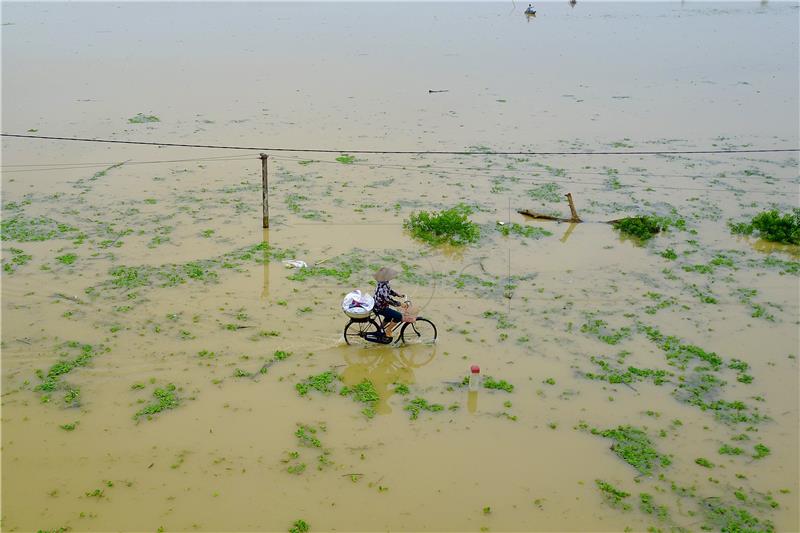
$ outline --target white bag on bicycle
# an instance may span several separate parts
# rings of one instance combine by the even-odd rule
[[[374,306],[374,299],[370,294],[366,293],[362,294],[360,290],[354,290],[346,295],[342,303],[342,308],[345,314],[351,318],[357,319],[366,318],[370,315]]]

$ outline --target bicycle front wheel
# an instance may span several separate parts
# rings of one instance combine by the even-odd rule
[[[364,345],[370,342],[365,338],[366,334],[377,334],[379,330],[378,324],[374,320],[370,319],[368,320],[350,321],[346,326],[344,330],[344,338],[347,344],[352,345]]]
[[[404,324],[400,332],[401,340],[406,344],[431,344],[435,342],[437,337],[437,331],[436,327],[430,320],[423,318],[418,318],[413,322]]]

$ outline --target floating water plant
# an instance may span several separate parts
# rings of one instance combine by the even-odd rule
[[[478,225],[470,220],[469,216],[472,212],[472,208],[464,204],[460,204],[455,207],[437,212],[422,211],[418,213],[413,213],[404,223],[404,227],[410,232],[412,236],[433,245],[448,244],[455,246],[463,246],[477,241],[480,236],[480,230]]]
[[[138,124],[156,122],[160,122],[160,120],[157,116],[153,115],[146,115],[143,113],[139,113],[136,115],[128,119],[128,123],[134,124]]]
[[[628,425],[602,431],[594,429],[590,432],[615,441],[611,448],[620,458],[632,466],[643,475],[651,475],[655,466],[667,467],[671,464],[670,458],[658,452],[646,433],[641,429]]]
[[[338,379],[338,375],[333,370],[329,370],[320,374],[311,376],[300,382],[295,385],[296,389],[301,396],[306,395],[311,389],[316,390],[322,393],[328,393],[333,392],[333,382]]]
[[[555,183],[547,183],[529,190],[527,194],[532,198],[539,200],[553,203],[557,203],[563,201],[563,196],[561,192],[561,187]]]
[[[342,154],[342,155],[335,158],[336,160],[337,161],[343,164],[351,164],[355,162],[356,161],[356,157],[351,155],[346,154]]]
[[[365,378],[362,382],[352,387],[343,387],[339,394],[343,396],[352,396],[355,401],[366,404],[362,412],[367,418],[373,418],[376,414],[375,409],[375,405],[380,399],[378,394],[371,381]]]
[[[624,233],[637,238],[643,241],[647,241],[660,232],[672,226],[676,227],[679,229],[685,229],[685,221],[681,219],[671,219],[664,217],[651,216],[643,215],[644,216],[629,217],[613,222],[614,227]]]
[[[3,260],[2,265],[3,271],[6,273],[12,273],[20,267],[26,265],[32,258],[31,254],[26,254],[23,250],[16,248],[10,248],[11,256],[10,261]]]
[[[412,420],[416,420],[422,411],[434,412],[443,411],[444,407],[442,404],[430,403],[422,397],[417,397],[412,400],[408,401],[404,407],[404,410],[408,411]]]
[[[497,390],[502,390],[509,393],[513,392],[515,386],[502,379],[497,382],[492,376],[486,376],[483,382],[483,387],[488,389]]]
[[[4,241],[17,241],[21,242],[42,241],[57,239],[67,239],[74,238],[80,231],[76,228],[56,221],[48,217],[42,216],[30,218],[19,215],[0,222],[0,237]]]
[[[719,497],[710,497],[701,501],[701,506],[706,523],[702,528],[709,530],[717,530],[726,533],[770,533],[774,531],[774,527],[771,522],[762,520],[751,514],[744,508],[727,505],[722,502]]]
[[[303,520],[296,520],[292,525],[292,526],[288,531],[291,533],[306,533],[310,530],[310,526]]]
[[[632,507],[624,501],[630,496],[630,493],[625,492],[604,481],[597,479],[595,481],[598,488],[601,492],[604,498],[609,505],[615,508],[618,508],[627,511]]]
[[[176,386],[170,382],[163,388],[156,388],[153,395],[157,400],[143,408],[136,413],[133,418],[137,420],[144,415],[149,420],[152,416],[165,410],[174,409],[180,404],[180,400],[176,392]]]
[[[97,347],[87,344],[83,344],[73,341],[69,341],[60,346],[63,351],[59,354],[63,357],[68,356],[70,351],[80,351],[74,359],[63,359],[52,365],[46,373],[40,370],[35,371],[41,382],[34,389],[43,393],[42,401],[49,401],[50,394],[59,389],[67,388],[65,403],[70,404],[77,404],[80,396],[79,389],[69,387],[62,383],[61,378],[77,368],[87,366],[95,355],[106,349],[101,346]]]
[[[497,224],[497,229],[503,236],[508,236],[512,234],[528,238],[539,239],[547,236],[551,236],[553,232],[534,226],[527,226],[514,222],[509,224]]]

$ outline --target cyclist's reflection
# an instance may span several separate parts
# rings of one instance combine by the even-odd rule
[[[414,369],[427,365],[436,357],[436,345],[416,345],[406,346],[401,349],[376,347],[358,350],[347,350],[344,355],[347,366],[340,375],[344,384],[349,387],[355,386],[367,379],[372,383],[378,395],[379,399],[374,408],[377,414],[387,414],[391,412],[388,400],[394,392],[398,384],[408,385],[415,383]]]

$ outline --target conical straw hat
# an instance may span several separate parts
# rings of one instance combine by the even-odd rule
[[[382,267],[373,275],[374,279],[379,282],[384,282],[389,281],[397,277],[398,273],[397,271],[391,268],[386,267]]]

